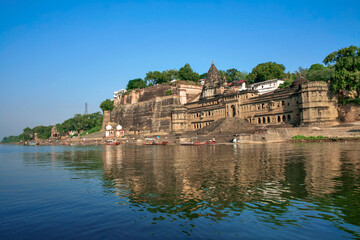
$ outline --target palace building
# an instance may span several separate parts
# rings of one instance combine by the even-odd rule
[[[324,82],[310,82],[305,79],[296,79],[290,87],[281,89],[277,87],[284,81],[276,79],[253,84],[246,88],[235,84],[230,86],[220,74],[216,67],[212,64],[203,85],[192,85],[185,82],[166,84],[145,88],[119,95],[114,99],[115,109],[109,114],[104,115],[104,121],[122,125],[126,134],[156,134],[179,133],[197,130],[213,124],[222,119],[231,118],[236,118],[244,120],[251,124],[258,125],[276,125],[287,124],[295,126],[310,125],[320,125],[336,123],[338,117],[336,97],[330,94],[328,84]]]

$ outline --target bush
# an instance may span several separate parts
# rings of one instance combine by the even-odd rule
[[[101,130],[101,126],[96,126],[80,134],[80,136],[86,135],[87,134],[91,134],[97,132]]]
[[[360,98],[344,98],[340,100],[339,99],[339,104],[340,102],[343,106],[344,105],[352,103],[355,104],[360,105]]]
[[[113,110],[114,106],[113,100],[112,102],[110,99],[107,99],[105,100],[101,103],[100,107],[102,110],[103,111],[108,111],[106,110],[110,111]]]
[[[301,140],[316,139],[326,139],[329,137],[319,136],[311,136],[307,137],[302,135],[297,135],[295,136],[294,137],[293,135],[292,140]]]
[[[167,96],[172,95],[172,91],[169,89],[165,91],[165,95]]]

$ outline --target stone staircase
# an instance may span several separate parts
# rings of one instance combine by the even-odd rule
[[[231,118],[226,118],[220,119],[205,127],[196,131],[197,134],[200,135],[218,133],[227,133],[225,132],[237,133],[253,131],[255,130],[255,125],[251,124],[245,120],[239,118],[233,117]]]
[[[82,138],[86,138],[84,139],[91,140],[102,139],[105,135],[105,131],[101,131],[97,132],[90,134],[82,136],[80,137]]]
[[[245,120],[234,117],[235,118],[224,118],[220,119],[201,129],[194,131],[188,131],[181,135],[182,138],[194,138],[199,141],[210,140],[214,138],[219,142],[228,142],[232,140],[237,134],[254,132],[256,129],[255,125],[249,123]]]

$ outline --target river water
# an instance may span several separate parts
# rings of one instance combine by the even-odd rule
[[[107,146],[22,146],[0,145],[0,239],[280,239],[337,239],[360,238],[360,143],[321,143],[234,145],[192,146],[137,146],[129,145]]]

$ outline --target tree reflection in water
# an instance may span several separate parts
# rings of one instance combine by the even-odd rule
[[[360,226],[359,187],[359,152],[357,143],[340,144],[336,143],[318,143],[314,144],[282,144],[201,146],[197,147],[177,146],[104,146],[102,158],[105,172],[105,179],[113,182],[113,188],[119,197],[119,204],[129,204],[139,211],[145,211],[162,214],[157,220],[168,218],[193,219],[203,217],[218,221],[228,217],[233,217],[241,215],[243,211],[253,211],[261,221],[277,225],[290,224],[299,224],[305,220],[291,214],[298,210],[300,216],[305,215],[310,211],[317,211],[327,213],[313,217],[329,219],[340,225],[344,222]]]

